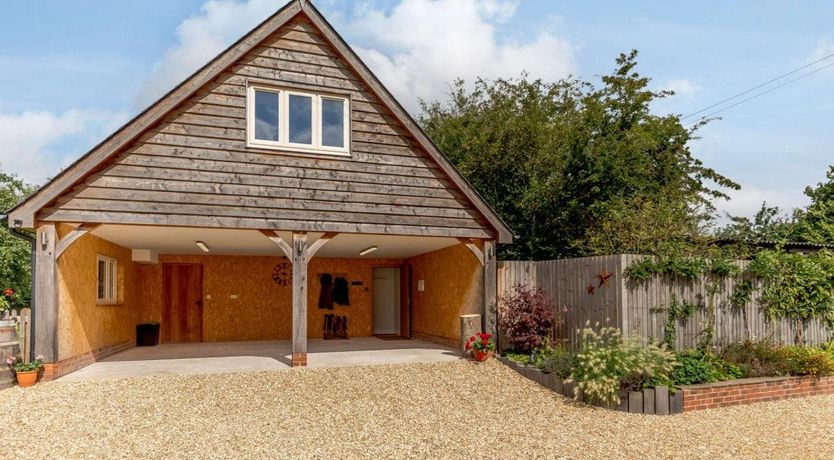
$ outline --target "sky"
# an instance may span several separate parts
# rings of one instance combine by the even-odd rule
[[[516,77],[523,72],[551,81],[571,75],[593,81],[613,69],[618,53],[639,49],[639,72],[652,78],[652,88],[676,90],[676,95],[654,105],[655,112],[688,115],[834,52],[834,2],[619,1],[447,0],[372,0],[364,1],[312,0],[405,107],[416,115],[419,98],[442,101],[455,78]],[[284,4],[284,0],[77,0],[66,2],[38,0],[4,1],[0,26],[0,171],[16,174],[38,185],[80,156]],[[834,65],[718,114],[722,118],[702,128],[691,150],[705,163],[743,186],[730,200],[716,203],[722,213],[751,216],[765,200],[786,210],[806,204],[803,187],[823,181],[828,166],[834,163]],[[834,61],[830,59],[806,70],[814,70]]]

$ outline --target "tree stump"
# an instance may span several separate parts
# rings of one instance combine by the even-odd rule
[[[461,333],[460,340],[460,349],[462,353],[466,353],[465,346],[466,342],[468,342],[469,338],[477,333],[482,332],[482,318],[480,314],[469,314],[460,316],[460,329]]]

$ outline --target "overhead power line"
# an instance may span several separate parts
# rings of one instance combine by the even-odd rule
[[[709,118],[719,113],[739,105],[750,100],[771,92],[806,77],[830,67],[834,66],[834,62],[833,62],[814,70],[764,91],[754,94],[754,95],[744,99],[703,116],[698,120],[708,118]],[[697,121],[691,123],[696,123]]]
[[[810,67],[834,57],[834,53],[828,55],[769,80],[718,102],[687,115],[680,119],[685,120],[699,114],[719,106],[771,84]],[[759,96],[770,92],[775,89],[782,87],[833,65],[829,64],[821,67],[775,87],[762,92],[714,112],[708,115],[699,118],[705,118],[735,106]]]

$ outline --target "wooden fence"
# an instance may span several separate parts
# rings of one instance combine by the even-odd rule
[[[694,347],[698,342],[707,319],[704,306],[707,302],[706,280],[685,281],[662,277],[639,283],[629,282],[623,275],[625,267],[644,256],[622,254],[581,258],[544,261],[502,261],[498,263],[498,290],[499,298],[509,293],[516,283],[540,288],[553,300],[557,309],[566,308],[567,312],[562,315],[565,324],[559,329],[561,337],[572,345],[578,342],[577,331],[588,321],[618,327],[627,333],[634,333],[646,338],[659,341],[663,339],[668,308],[674,295],[678,302],[688,302],[696,307],[690,317],[677,323],[676,348]],[[769,339],[788,344],[794,343],[796,326],[789,320],[768,321],[760,308],[758,292],[754,290],[749,301],[743,306],[734,306],[730,299],[736,288],[734,280],[728,278],[722,281],[720,292],[715,295],[716,319],[715,344],[719,346],[748,339]],[[812,321],[802,326],[802,338],[806,344],[815,345],[831,339],[834,332],[819,321]],[[743,267],[746,262],[738,261]]]
[[[0,312],[0,357],[4,369],[0,371],[0,389],[6,388],[14,384],[14,377],[12,373],[6,370],[6,359],[10,357],[21,356],[25,359],[29,359],[29,352],[31,332],[31,312],[29,308],[25,308],[18,311],[14,310],[9,310]]]

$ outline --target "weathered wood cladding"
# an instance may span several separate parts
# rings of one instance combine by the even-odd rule
[[[306,18],[300,16],[279,29],[172,111],[99,169],[41,211],[37,218],[44,221],[95,222],[205,226],[231,226],[307,231],[347,231],[486,238],[495,235],[481,215],[371,91]],[[247,148],[246,143],[246,85],[248,81],[349,96],[351,100],[350,158]]]

